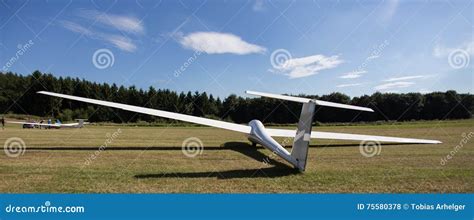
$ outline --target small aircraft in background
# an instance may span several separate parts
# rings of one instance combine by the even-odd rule
[[[87,119],[77,119],[75,120],[79,122],[73,123],[69,123],[63,124],[58,118],[55,123],[51,123],[51,120],[48,120],[47,123],[43,123],[43,120],[39,122],[31,121],[22,122],[20,121],[9,121],[6,123],[21,124],[22,124],[23,128],[38,128],[43,129],[41,128],[48,129],[71,128],[80,128],[84,127],[85,124],[89,124],[89,123],[84,121]]]
[[[442,142],[434,140],[392,137],[328,132],[311,132],[312,124],[316,105],[322,106],[362,111],[373,112],[373,110],[369,108],[331,102],[313,99],[274,94],[260,92],[246,91],[247,94],[301,103],[303,104],[297,128],[296,130],[265,128],[261,121],[255,119],[251,121],[246,125],[233,123],[200,117],[171,112],[142,107],[118,103],[75,96],[43,91],[37,93],[51,96],[83,102],[120,109],[128,111],[151,115],[198,124],[244,133],[253,144],[260,144],[280,157],[301,171],[305,171],[310,140],[311,138],[322,139],[330,139],[360,141],[392,142],[397,143],[430,144],[438,144]],[[273,137],[288,137],[293,138],[293,144],[291,152],[287,151],[281,144],[276,141]]]

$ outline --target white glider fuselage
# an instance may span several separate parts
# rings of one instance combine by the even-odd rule
[[[254,143],[258,143],[267,149],[271,151],[294,166],[301,170],[304,170],[304,167],[298,167],[298,161],[294,158],[291,155],[286,149],[275,140],[271,136],[267,131],[262,123],[258,120],[253,120],[249,122],[249,126],[251,127],[251,131],[247,136],[250,141]]]

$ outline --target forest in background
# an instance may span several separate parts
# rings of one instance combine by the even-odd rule
[[[9,72],[0,74],[0,113],[5,114],[22,114],[56,118],[66,122],[78,118],[86,118],[93,122],[135,122],[139,121],[156,122],[164,122],[169,120],[162,118],[94,105],[45,96],[35,93],[43,90],[90,98],[110,101],[203,117],[219,119],[240,123],[246,123],[255,118],[265,123],[286,124],[297,123],[302,104],[266,98],[246,98],[231,94],[223,100],[205,92],[192,91],[178,93],[167,89],[150,87],[146,90],[133,86],[127,87],[105,83],[97,83],[78,78],[60,77],[36,71],[26,76]],[[318,107],[315,121],[322,122],[361,122],[397,120],[397,121],[422,120],[462,119],[471,118],[474,107],[474,94],[460,94],[452,90],[444,92],[434,92],[425,94],[417,93],[377,93],[352,98],[342,93],[333,93],[321,96],[300,94],[298,96],[373,108],[375,113],[363,112],[325,107]]]

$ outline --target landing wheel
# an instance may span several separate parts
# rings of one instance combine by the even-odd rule
[[[252,147],[256,147],[257,145],[257,143],[253,142],[252,143]]]

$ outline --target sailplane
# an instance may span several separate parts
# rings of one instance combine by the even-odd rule
[[[302,107],[299,120],[298,125],[296,130],[265,128],[261,121],[255,119],[250,121],[247,125],[239,124],[194,116],[131,105],[87,98],[45,91],[38,91],[39,94],[47,95],[72,100],[104,106],[155,116],[187,122],[219,128],[244,133],[253,144],[259,144],[280,157],[302,172],[305,170],[307,159],[309,145],[311,138],[320,139],[353,140],[351,141],[367,141],[420,144],[438,144],[442,142],[435,140],[418,139],[380,136],[340,133],[312,131],[312,124],[316,106],[322,106],[370,112],[375,112],[370,108],[306,98],[252,91],[246,91],[247,94],[264,97],[302,103]],[[291,152],[287,151],[283,146],[274,139],[274,137],[288,137],[293,138],[293,143]]]
[[[86,120],[84,119],[76,119],[77,122],[75,123],[62,123],[58,120],[54,123],[40,123],[36,122],[18,121],[9,121],[6,123],[21,124],[22,124],[24,128],[27,126],[43,128],[47,129],[56,128],[56,129],[63,128],[80,128],[85,127],[83,126],[89,123],[84,121]]]

